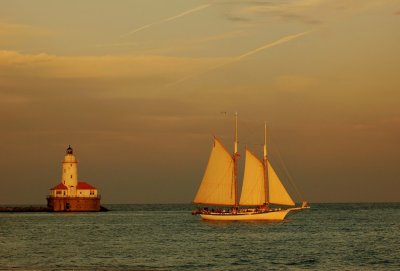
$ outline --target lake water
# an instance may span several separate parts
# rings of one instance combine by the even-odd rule
[[[0,213],[0,270],[251,270],[400,270],[400,204],[375,204],[311,204],[311,209],[288,216],[288,220],[281,223],[253,222],[229,222],[221,223],[201,221],[199,217],[191,215],[192,205],[105,205],[114,211],[99,213]]]

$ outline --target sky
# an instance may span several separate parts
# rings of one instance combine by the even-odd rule
[[[245,145],[261,157],[264,121],[267,121],[269,156],[279,175],[291,191],[287,169],[303,198],[311,202],[400,202],[400,196],[400,33],[400,1],[396,0],[280,0],[238,1],[163,0],[107,1],[103,0],[69,1],[38,0],[34,1],[0,0],[0,170],[0,204],[44,204],[49,189],[61,181],[61,161],[70,143],[78,159],[78,179],[94,184],[102,194],[102,203],[188,203],[193,200],[207,163],[214,135],[220,138],[229,151],[233,151],[234,113],[239,112],[239,153],[244,154]],[[238,164],[242,168],[244,160],[243,154]]]

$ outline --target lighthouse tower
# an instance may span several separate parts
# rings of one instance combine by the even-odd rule
[[[52,211],[100,211],[100,197],[97,188],[88,183],[82,181],[78,181],[77,166],[78,162],[73,152],[73,150],[70,145],[66,151],[66,153],[62,162],[62,169],[61,182],[50,190],[50,194],[47,198],[48,206]]]
[[[76,158],[73,153],[73,150],[69,144],[69,146],[66,151],[63,162],[62,163],[62,178],[61,183],[65,185],[67,187],[68,191],[68,196],[73,197],[77,196],[76,195],[76,190],[78,185],[77,166],[78,162]]]

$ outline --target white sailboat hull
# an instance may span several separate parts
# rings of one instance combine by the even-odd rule
[[[205,220],[224,221],[256,221],[260,220],[265,221],[280,221],[284,220],[287,214],[291,211],[299,211],[305,208],[300,207],[298,208],[291,208],[283,210],[274,211],[259,213],[243,213],[239,212],[238,214],[226,213],[216,213],[204,214],[200,214],[201,218]]]

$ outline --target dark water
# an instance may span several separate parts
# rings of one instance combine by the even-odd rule
[[[214,223],[202,221],[196,216],[190,215],[192,205],[107,205],[115,211],[103,213],[71,213],[67,214],[41,213],[0,213],[0,270],[400,270],[400,204],[313,204],[311,209],[289,216],[289,220],[283,223],[247,222]]]

